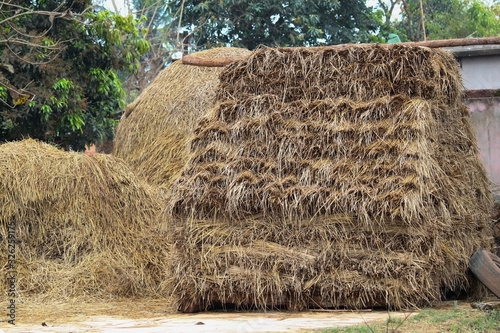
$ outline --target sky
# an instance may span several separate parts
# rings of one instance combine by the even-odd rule
[[[127,9],[125,5],[125,1],[123,0],[115,0],[116,5],[121,15],[126,15],[128,10]],[[95,2],[103,2],[104,7],[108,8],[108,9],[112,10],[114,9],[111,0],[98,0]]]

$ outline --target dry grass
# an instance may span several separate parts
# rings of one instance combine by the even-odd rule
[[[6,297],[8,268],[7,255],[8,223],[15,223],[17,286],[17,297],[37,296],[62,300],[75,297],[102,298],[116,297],[165,295],[169,292],[166,268],[168,249],[166,238],[166,227],[158,220],[158,214],[164,205],[164,200],[159,192],[138,179],[122,161],[109,155],[96,154],[91,156],[78,153],[62,152],[52,146],[32,140],[19,141],[0,145],[0,258],[4,258],[4,264],[0,270],[2,293]]]
[[[128,106],[125,115],[121,120],[116,131],[113,154],[125,160],[137,175],[145,179],[152,184],[168,188],[185,164],[189,150],[188,141],[196,125],[198,118],[206,113],[213,105],[213,100],[222,68],[208,68],[184,65],[179,60],[163,70],[133,103]],[[235,48],[216,48],[195,53],[199,57],[213,58],[246,55],[251,53],[247,50]]]
[[[466,107],[461,102],[461,80],[457,63],[449,53],[428,48],[387,45],[383,46],[352,46],[344,48],[260,48],[246,60],[233,63],[222,73],[217,95],[220,102],[199,123],[190,144],[191,154],[180,178],[174,183],[167,218],[173,219],[172,238],[175,248],[172,265],[176,293],[181,307],[186,310],[211,306],[219,302],[262,308],[284,305],[292,309],[316,306],[361,308],[380,305],[399,309],[427,305],[438,300],[442,289],[472,289],[467,271],[468,259],[478,247],[492,248],[492,237],[489,221],[491,198],[488,178],[480,161]]]
[[[39,325],[44,322],[49,326],[66,326],[68,332],[75,331],[82,323],[87,322],[96,321],[100,317],[126,318],[130,320],[161,318],[169,317],[175,314],[177,310],[171,306],[172,302],[169,298],[133,298],[93,299],[78,297],[60,300],[33,296],[35,297],[26,297],[16,303],[16,324],[26,325],[27,324],[35,324]],[[12,327],[7,322],[9,316],[3,316],[0,320],[0,328]]]
[[[235,62],[222,73],[217,95],[219,100],[230,99],[239,99],[254,95],[272,94],[287,102],[304,99],[310,101],[327,99],[344,98],[365,102],[380,97],[402,94],[411,98],[418,97],[425,99],[441,99],[451,104],[459,101],[463,94],[461,78],[457,62],[450,53],[442,50],[419,47],[409,47],[401,45],[361,45],[356,46],[348,45],[344,47],[325,48],[271,48],[263,47],[252,53],[246,61]]]

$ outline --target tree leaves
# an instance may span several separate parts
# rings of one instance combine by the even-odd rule
[[[372,17],[371,9],[367,8],[364,1],[349,1],[345,0],[329,1],[318,1],[290,0],[285,2],[276,0],[261,1],[233,0],[208,0],[204,1],[186,0],[184,4],[184,14],[182,18],[182,29],[191,31],[199,47],[208,47],[226,45],[238,46],[253,49],[260,44],[287,46],[297,46],[369,41],[370,33],[374,33],[376,28],[376,22]],[[180,10],[182,0],[170,1],[171,12],[176,12]]]
[[[485,37],[496,36],[500,34],[500,5],[497,3],[488,4],[487,2],[479,0],[427,0],[423,2],[424,17],[427,39],[444,39],[473,37]],[[386,34],[394,31],[404,40],[418,41],[423,39],[422,21],[419,3],[419,0],[386,0],[385,3],[390,2],[391,6],[381,6],[379,10],[384,11],[385,18],[389,16],[389,8],[393,8],[397,3],[401,4],[401,9],[402,17],[394,22],[391,22],[393,29],[387,29],[387,21],[385,25]]]
[[[118,115],[125,104],[125,94],[116,73],[119,69],[133,74],[139,67],[139,58],[149,50],[149,43],[144,38],[145,29],[141,26],[143,20],[130,16],[124,17],[91,6],[91,0],[68,1],[58,0],[22,0],[14,3],[0,0],[0,17],[6,18],[0,22],[0,60],[5,66],[0,66],[0,115],[0,141],[20,139],[27,136],[50,142],[58,139],[64,146],[81,151],[88,145],[112,138]],[[5,92],[19,92],[19,98]]]

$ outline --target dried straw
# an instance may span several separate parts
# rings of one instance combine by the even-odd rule
[[[168,248],[165,238],[166,227],[159,222],[158,215],[163,205],[163,198],[157,190],[140,181],[121,160],[105,154],[90,155],[63,152],[52,146],[32,140],[0,144],[0,256],[5,264],[0,269],[2,291],[6,290],[10,268],[7,264],[8,224],[15,223],[17,286],[17,297],[31,296],[64,299],[72,297],[112,297],[168,295],[166,267]]]
[[[411,47],[395,44],[374,44],[328,48],[273,48],[263,47],[252,53],[246,61],[235,62],[223,72],[217,94],[218,100],[243,98],[251,95],[274,94],[284,102],[302,99],[311,101],[329,98],[347,98],[357,101],[368,101],[379,97],[402,94],[411,98],[418,97],[425,99],[442,99],[449,104],[460,101],[463,93],[461,77],[457,63],[452,54],[444,50],[421,47]]]
[[[114,155],[123,159],[127,162],[136,174],[153,184],[168,188],[186,162],[188,150],[187,141],[195,128],[198,118],[204,114],[212,106],[219,75],[223,68],[209,68],[184,65],[180,62],[175,62],[160,73],[155,79],[127,109],[117,128],[114,144]],[[216,48],[195,53],[196,57],[215,58],[249,55],[250,51],[237,48]]]
[[[175,250],[171,264],[180,308],[189,311],[222,303],[261,308],[285,305],[292,309],[321,306],[357,308],[375,306],[402,308],[428,305],[439,298],[442,290],[471,289],[471,281],[467,271],[468,259],[477,248],[492,246],[491,227],[488,221],[491,204],[489,181],[480,160],[467,110],[461,101],[462,90],[460,73],[454,57],[443,51],[418,47],[390,46],[351,46],[344,48],[259,48],[246,60],[233,63],[222,73],[217,95],[220,102],[199,123],[190,144],[191,155],[178,180],[174,183],[167,218],[173,219],[171,237]]]

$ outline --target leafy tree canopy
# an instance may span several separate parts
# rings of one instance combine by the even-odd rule
[[[183,13],[176,16],[177,25],[181,19],[181,25],[184,31],[192,32],[197,45],[209,48],[214,46],[229,45],[254,49],[260,44],[268,45],[295,46],[326,44],[335,44],[351,42],[364,42],[373,39],[373,33],[377,27],[377,22],[372,16],[371,9],[366,7],[365,1],[354,0],[319,0],[315,1],[297,0],[280,1],[276,0],[259,1],[241,0],[174,0],[170,2],[171,13]]]
[[[431,39],[463,38],[468,37],[485,37],[496,36],[500,34],[500,6],[497,2],[491,6],[480,0],[453,0],[447,2],[444,7],[437,11],[433,11],[428,14],[425,14],[427,33]]]
[[[383,17],[382,28],[383,32],[396,32],[402,40],[418,41],[424,39],[424,33],[423,26],[425,26],[425,39],[444,39],[474,37],[488,37],[500,35],[500,4],[477,0],[378,0],[378,6],[381,17]],[[399,11],[402,15],[394,21],[389,20],[395,11]],[[422,24],[422,11],[424,15],[424,24]]]
[[[125,104],[125,94],[116,74],[116,70],[125,70],[132,73],[138,70],[140,56],[149,50],[149,43],[142,37],[145,32],[139,29],[140,21],[130,17],[123,17],[91,6],[91,0],[75,0],[71,1],[57,0],[10,0],[0,2],[0,141],[16,140],[29,137],[49,142],[58,142],[63,146],[82,151],[88,144],[101,142],[112,137],[118,114]]]
[[[129,10],[134,12],[137,17],[143,18],[143,26],[148,28],[145,37],[148,41],[150,45],[149,51],[141,57],[140,67],[137,73],[132,74],[120,72],[120,76],[128,93],[128,101],[131,102],[141,91],[145,89],[158,74],[171,60],[171,51],[175,48],[172,44],[175,38],[174,31],[171,27],[173,15],[164,1],[154,0],[133,0],[128,4],[134,7]]]

